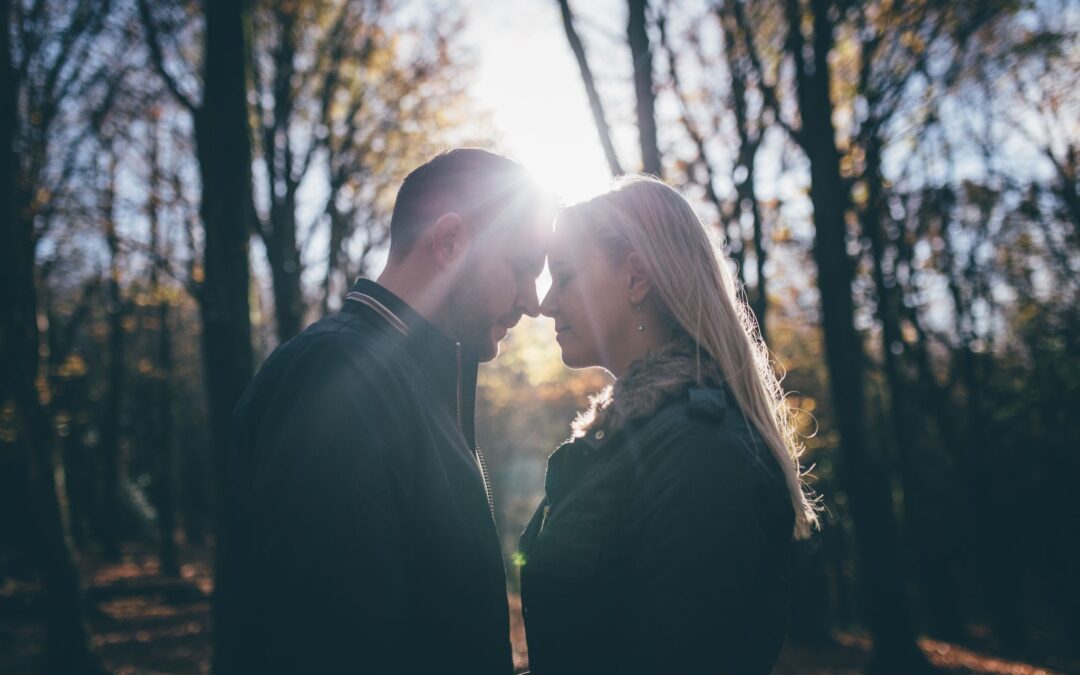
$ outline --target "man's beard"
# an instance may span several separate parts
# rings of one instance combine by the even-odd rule
[[[455,295],[457,299],[453,304],[452,319],[455,331],[455,338],[470,355],[480,361],[490,361],[498,355],[499,348],[498,343],[491,334],[497,319],[486,316],[479,310],[483,305],[479,302],[480,298],[476,288],[467,284],[463,284]]]

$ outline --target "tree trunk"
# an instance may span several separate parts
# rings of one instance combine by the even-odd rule
[[[11,60],[11,2],[0,0],[0,181],[0,370],[0,402],[11,413],[2,424],[10,426],[0,438],[0,451],[14,454],[29,486],[27,512],[34,524],[28,529],[30,554],[35,558],[42,582],[41,595],[46,647],[45,672],[52,674],[76,674],[101,672],[90,651],[82,611],[82,598],[78,575],[63,528],[53,471],[53,437],[50,418],[38,399],[39,342],[34,266],[35,246],[33,226],[25,206],[16,202],[18,176],[15,145],[17,87]]]
[[[343,295],[351,280],[347,278],[348,270],[348,257],[345,242],[349,226],[349,216],[339,208],[338,197],[343,181],[332,169],[330,180],[330,190],[327,203],[326,213],[329,219],[329,240],[326,275],[323,286],[322,315],[327,315],[330,310],[330,300],[332,295]]]
[[[748,58],[738,54],[735,31],[738,27],[735,3],[724,3],[719,10],[720,19],[724,32],[724,50],[731,81],[732,103],[739,143],[735,170],[743,169],[742,177],[732,176],[737,191],[734,211],[735,230],[740,233],[740,240],[745,241],[741,234],[741,217],[745,207],[749,208],[753,229],[752,235],[757,281],[753,294],[749,296],[749,304],[757,322],[761,338],[767,340],[766,314],[767,310],[767,286],[765,276],[765,267],[767,255],[764,245],[762,214],[756,194],[755,175],[756,156],[764,132],[760,129],[752,136],[747,105],[747,76],[745,64]],[[744,265],[741,261],[738,268],[740,277],[745,278]],[[745,261],[745,250],[741,256]]]
[[[872,118],[865,123],[865,170],[863,178],[867,186],[867,203],[863,210],[862,225],[871,245],[872,272],[877,298],[877,314],[882,326],[882,350],[892,431],[900,457],[903,477],[905,516],[912,542],[919,552],[924,601],[930,609],[930,623],[935,636],[957,641],[964,638],[964,624],[956,591],[957,573],[954,540],[951,531],[951,509],[943,507],[951,490],[941,482],[945,468],[927,445],[926,420],[915,407],[919,396],[901,370],[901,357],[905,350],[900,325],[901,290],[895,269],[900,257],[895,257],[891,273],[885,269],[887,238],[883,222],[885,215],[884,179],[881,173],[881,155],[882,145],[878,121]]]
[[[107,343],[108,348],[107,395],[104,407],[102,426],[103,510],[103,543],[106,556],[113,560],[120,559],[120,525],[122,513],[119,488],[120,468],[121,421],[124,377],[124,349],[123,308],[120,286],[119,243],[115,228],[114,213],[116,159],[110,156],[105,179],[104,207],[103,212],[106,240],[109,252],[109,276],[106,287],[106,300],[108,335]]]
[[[287,341],[299,333],[303,323],[304,305],[300,280],[301,268],[296,239],[296,204],[289,187],[289,196],[280,203],[272,199],[269,237],[265,238],[268,262],[271,269],[275,317],[279,344]]]
[[[196,117],[196,142],[203,188],[201,214],[205,229],[205,279],[202,290],[203,340],[216,485],[216,546],[214,608],[214,670],[218,673],[230,672],[229,610],[227,601],[229,540],[226,524],[229,505],[227,479],[231,445],[231,412],[253,374],[253,354],[250,323],[248,247],[251,215],[251,154],[246,97],[247,43],[244,32],[247,3],[242,0],[208,0],[203,3],[205,15],[204,102]]]
[[[39,301],[48,320],[48,374],[52,395],[51,409],[57,421],[56,427],[60,449],[60,463],[63,473],[62,506],[66,505],[68,528],[76,551],[84,551],[89,543],[85,526],[87,515],[92,511],[87,486],[96,476],[87,472],[87,450],[82,440],[86,430],[87,376],[83,373],[64,373],[64,365],[70,356],[77,331],[88,313],[97,287],[97,280],[93,280],[85,286],[80,303],[67,323],[63,324],[50,308],[51,297],[46,284],[42,284],[42,295]]]
[[[653,68],[652,50],[647,32],[647,0],[628,0],[629,14],[627,32],[633,63],[634,80],[636,97],[636,109],[641,151],[643,172],[662,177],[662,166],[658,144],[655,114],[655,98],[652,67]]]
[[[179,575],[179,566],[175,535],[173,487],[174,482],[172,437],[173,425],[171,387],[172,361],[171,334],[169,324],[169,304],[160,281],[160,268],[168,258],[167,237],[161,237],[158,213],[158,199],[163,187],[159,162],[157,137],[158,129],[156,120],[150,131],[150,189],[148,212],[152,256],[156,259],[150,270],[152,291],[154,295],[159,326],[157,364],[155,371],[157,413],[156,418],[156,454],[154,488],[160,544],[159,555],[162,575],[175,577]]]
[[[158,350],[158,371],[156,375],[158,386],[158,434],[158,455],[156,485],[157,507],[161,546],[160,553],[162,574],[170,576],[179,576],[179,565],[175,534],[173,448],[173,423],[171,381],[172,371],[172,354],[169,303],[159,297],[157,310],[160,327]]]
[[[269,222],[259,230],[265,245],[271,272],[278,343],[283,343],[295,336],[302,328],[304,307],[301,283],[301,262],[297,246],[296,195],[299,179],[296,175],[290,135],[295,109],[295,76],[297,7],[289,2],[275,6],[275,16],[280,41],[273,51],[274,77],[271,92],[257,92],[257,94],[271,93],[273,101],[272,120],[260,119],[263,157],[267,176],[266,190],[269,196]]]
[[[811,0],[814,27],[813,64],[805,63],[800,0],[786,0],[789,37],[788,51],[796,65],[798,102],[803,124],[800,139],[811,163],[811,199],[814,206],[815,241],[813,249],[820,290],[827,365],[840,440],[841,478],[849,500],[864,575],[869,624],[874,640],[874,664],[883,671],[908,673],[925,667],[925,659],[916,646],[910,614],[894,515],[889,472],[880,455],[871,454],[864,423],[865,407],[863,388],[863,346],[854,325],[854,308],[852,294],[853,266],[847,252],[846,217],[849,198],[840,170],[840,157],[835,141],[830,94],[830,77],[828,57],[834,42],[829,0]]]

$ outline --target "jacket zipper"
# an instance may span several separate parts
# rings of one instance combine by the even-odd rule
[[[545,503],[543,509],[542,518],[538,532],[538,534],[542,533],[550,514],[551,509],[550,500],[551,499],[545,498]]]
[[[373,298],[365,294],[357,292],[351,292],[346,295],[346,300],[360,303],[371,308],[403,335],[408,335],[409,331],[407,326],[390,310]],[[462,383],[462,350],[460,342],[456,342],[456,369],[457,427],[463,434]],[[490,514],[494,523],[495,515],[492,490],[483,454],[478,443],[475,443],[474,453],[483,481]]]
[[[485,461],[478,442],[474,442],[474,455],[483,480],[485,492],[491,518],[495,522],[495,514],[492,491]],[[460,342],[456,342],[456,354],[457,378],[456,382],[457,412],[457,423],[459,430],[463,432],[463,412],[462,373],[463,369],[462,360],[462,350]]]

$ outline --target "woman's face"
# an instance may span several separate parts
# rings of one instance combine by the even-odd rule
[[[626,265],[615,265],[593,240],[570,222],[568,227],[557,228],[548,253],[548,263],[552,284],[540,307],[541,313],[554,319],[558,342],[561,348],[563,363],[572,368],[602,366],[611,369],[620,340],[635,328],[634,308],[629,299],[630,276]]]

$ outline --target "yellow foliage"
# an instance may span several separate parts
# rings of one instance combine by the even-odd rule
[[[58,376],[65,379],[70,379],[87,375],[88,368],[84,359],[79,354],[69,354],[57,371]]]

